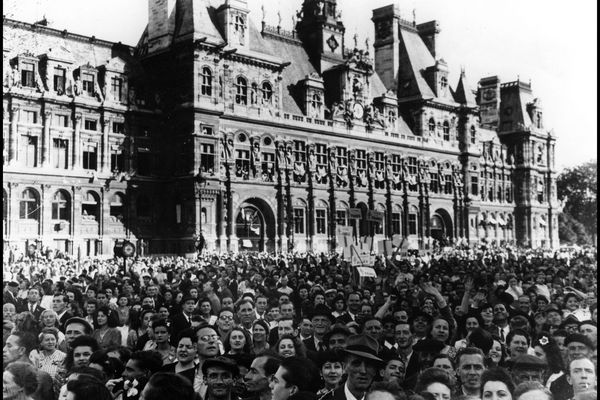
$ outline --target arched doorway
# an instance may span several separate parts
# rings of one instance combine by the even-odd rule
[[[264,200],[256,198],[250,198],[240,205],[235,221],[235,233],[238,239],[239,251],[255,251],[259,252],[266,251],[270,252],[275,251],[275,229],[276,225],[274,215],[269,206]]]
[[[360,237],[371,236],[369,229],[370,226],[368,220],[367,222],[367,218],[368,206],[363,202],[361,202],[357,204],[357,209],[358,207],[361,211],[361,219],[359,222],[359,229],[358,236]]]
[[[439,242],[443,246],[450,244],[451,240],[453,237],[453,229],[452,220],[449,214],[446,210],[442,209],[438,209],[431,217],[430,223],[430,227],[431,237]]]

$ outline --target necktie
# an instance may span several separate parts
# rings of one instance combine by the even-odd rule
[[[30,312],[33,313],[34,313],[34,305],[30,304]]]
[[[505,342],[505,338],[504,331],[501,327],[500,329],[500,333],[502,342]]]

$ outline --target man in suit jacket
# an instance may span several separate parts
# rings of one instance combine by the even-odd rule
[[[376,339],[368,335],[363,334],[355,335],[349,337],[346,349],[344,350],[347,379],[345,383],[333,391],[325,395],[321,400],[355,400],[364,398],[366,392],[371,385],[380,368],[383,368],[384,364],[383,360],[378,357],[380,346]]]
[[[361,295],[356,292],[349,294],[346,301],[347,305],[347,309],[346,313],[339,317],[338,317],[336,322],[345,325],[353,321],[356,321],[356,316],[359,314],[361,306]]]
[[[28,289],[27,298],[25,302],[21,304],[19,311],[20,312],[28,311],[34,315],[36,321],[39,321],[41,313],[46,309],[40,306],[40,298],[41,298],[39,289],[37,287],[33,287]]]
[[[194,311],[195,305],[195,299],[188,295],[183,298],[181,302],[182,306],[182,312],[174,315],[171,320],[172,324],[171,329],[171,344],[175,346],[177,345],[175,342],[180,332],[187,328],[189,328],[192,326],[191,322],[191,318]]]
[[[19,304],[19,302],[16,296],[18,292],[18,288],[19,286],[17,282],[11,281],[6,284],[3,295],[3,304],[10,303],[12,303],[17,308]]]
[[[309,358],[314,359],[318,353],[326,350],[326,344],[323,339],[325,335],[328,331],[332,323],[336,321],[328,307],[322,304],[318,304],[313,311],[311,317],[311,321],[313,325],[313,336],[303,341],[306,347],[308,356]]]
[[[59,328],[64,334],[64,325],[66,321],[73,317],[72,313],[69,312],[67,306],[69,302],[68,296],[61,294],[55,294],[52,301],[52,307],[58,316]]]

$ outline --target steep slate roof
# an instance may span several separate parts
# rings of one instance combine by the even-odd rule
[[[399,85],[398,92],[398,98],[404,98],[416,96],[422,98],[434,98],[436,97],[423,76],[423,72],[427,67],[435,65],[435,60],[430,52],[417,32],[410,31],[401,27],[399,32],[400,38],[400,70],[398,76]]]
[[[506,83],[501,85],[500,96],[501,101],[500,106],[499,131],[508,131],[526,128],[534,125],[527,110],[527,104],[533,102],[533,96],[528,84],[519,81]],[[504,111],[508,108],[512,109],[510,113]]]
[[[206,0],[177,0],[174,11],[170,17],[170,22],[175,17],[175,26],[173,43],[190,39],[195,40],[203,37],[207,38],[206,42],[215,45],[219,45],[225,43],[223,37],[217,28],[214,19],[215,8]]]
[[[464,69],[462,69],[460,77],[456,89],[453,94],[454,98],[458,103],[471,107],[477,106],[476,100],[472,90],[467,80],[466,75]]]

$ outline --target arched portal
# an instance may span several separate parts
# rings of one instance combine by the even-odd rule
[[[441,245],[448,245],[453,237],[453,229],[452,220],[450,214],[444,209],[437,209],[431,217],[430,223],[430,227],[431,237],[436,240],[438,240]]]
[[[361,237],[367,236],[371,236],[369,230],[369,221],[368,223],[367,218],[368,206],[363,202],[358,202],[357,206],[361,211],[361,219],[359,222],[359,229],[358,236]]]
[[[275,231],[276,223],[274,214],[269,206],[264,200],[257,198],[249,198],[241,204],[238,210],[235,221],[235,232],[238,239],[239,247],[240,251],[266,251],[271,252],[275,251]]]

